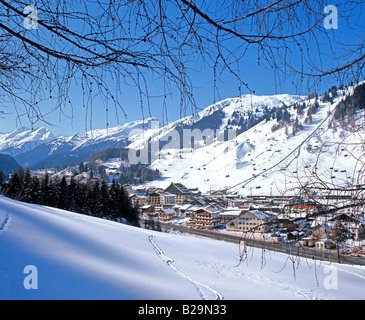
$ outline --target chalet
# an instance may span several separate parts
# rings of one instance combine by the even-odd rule
[[[158,214],[158,219],[162,221],[168,221],[174,218],[175,214],[175,211],[172,209],[159,209]]]
[[[249,211],[252,207],[253,206],[252,203],[249,203],[245,202],[238,206],[239,208],[240,209],[245,211]]]
[[[322,206],[320,204],[316,204],[311,202],[292,202],[286,205],[285,204],[284,211],[286,216],[290,218],[305,218],[308,216],[317,214],[324,211]]]
[[[189,188],[189,190],[192,194],[194,196],[199,196],[201,195],[201,191],[199,191],[199,188]]]
[[[183,184],[179,183],[172,183],[163,191],[169,193],[176,195],[176,203],[185,203],[186,200],[191,197],[194,193],[192,192],[186,187]]]
[[[227,202],[227,206],[230,207],[238,207],[243,204],[244,204],[244,201],[241,199],[229,199],[228,197]]]
[[[179,204],[177,204],[173,206],[173,208],[175,211],[177,216],[182,217],[186,217],[188,213],[190,213],[192,208],[194,208],[195,207],[191,204],[183,204],[185,205]]]
[[[156,211],[154,206],[150,205],[145,205],[141,207],[140,206],[141,215],[141,219],[146,220],[150,220],[156,218],[157,218],[158,214]]]
[[[204,199],[199,197],[195,197],[189,200],[188,201],[189,204],[199,206],[204,206],[208,204],[204,201]]]
[[[318,234],[320,231],[324,232],[323,227],[326,226],[328,236],[327,238],[331,238],[336,231],[337,228],[339,227],[338,222],[340,222],[340,226],[349,232],[352,236],[354,240],[361,240],[364,236],[365,233],[364,222],[359,216],[349,213],[337,213],[329,214],[318,216],[316,217],[311,226],[314,236],[316,230]],[[320,237],[326,238],[323,233]]]
[[[243,212],[242,214],[228,222],[227,221],[226,228],[227,231],[240,231],[247,232],[264,233],[269,231],[269,227],[267,222],[268,222],[272,219],[271,216],[258,210],[250,210],[252,211]]]
[[[212,229],[219,226],[220,225],[220,221],[219,210],[214,207],[210,206],[199,208],[198,208],[192,211],[190,215],[190,219],[189,224],[191,226]]]
[[[140,207],[144,206],[147,202],[147,200],[148,200],[146,195],[138,194],[132,194],[130,197],[130,199],[132,203],[132,205]]]
[[[305,204],[301,205],[300,204],[296,205],[293,205],[292,209],[292,213],[302,213],[307,215],[311,215],[315,213],[317,211],[318,213],[318,210],[316,210],[316,206],[313,204]]]
[[[145,215],[149,213],[155,212],[155,209],[153,205],[145,205],[141,207],[140,208],[141,212],[144,216]]]

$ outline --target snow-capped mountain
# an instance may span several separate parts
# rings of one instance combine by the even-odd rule
[[[133,130],[147,130],[156,119],[151,118],[145,120],[129,122],[124,125],[106,129],[97,129],[82,133],[77,134],[69,137],[61,136],[45,143],[40,144],[35,148],[24,152],[15,156],[15,158],[22,166],[32,168],[53,167],[61,165],[66,165],[75,163],[86,160],[92,154],[98,151],[110,148],[122,148],[127,146],[130,133]]]
[[[278,108],[286,105],[290,105],[294,103],[303,100],[301,96],[282,94],[280,95],[267,96],[245,95],[238,97],[226,99],[209,106],[197,113],[187,117],[180,119],[158,129],[151,131],[147,134],[147,139],[131,139],[130,148],[140,148],[147,140],[151,138],[151,142],[160,141],[160,149],[169,141],[169,137],[176,138],[171,136],[171,132],[178,133],[181,142],[176,144],[179,150],[184,147],[183,136],[183,130],[199,130],[202,132],[207,129],[211,130],[215,136],[228,130],[231,130],[238,134],[247,130],[268,117]],[[225,141],[230,139],[226,135]]]
[[[36,133],[43,132],[44,128],[35,130],[32,137],[26,129],[19,129],[14,132],[2,135],[3,152],[14,156],[17,162],[24,167],[36,168],[51,167],[75,163],[86,160],[92,153],[109,148],[138,148],[148,140],[161,142],[158,147],[162,148],[168,140],[171,131],[178,132],[182,138],[183,130],[191,130],[197,129],[202,131],[209,129],[218,132],[227,129],[237,130],[237,132],[242,132],[263,120],[276,108],[293,103],[301,99],[299,96],[282,95],[268,96],[259,96],[247,95],[240,97],[226,99],[210,106],[198,113],[173,122],[160,128],[159,122],[155,117],[143,120],[130,122],[124,125],[106,129],[98,129],[68,137],[62,136],[55,138],[50,134],[42,140]],[[19,140],[23,141],[26,137],[28,144],[15,143]],[[16,153],[13,148],[8,149],[4,146],[12,146],[16,146]],[[182,141],[176,147],[180,149],[183,145]],[[24,136],[23,140],[19,139]]]
[[[31,150],[35,148],[39,145],[49,142],[55,139],[54,135],[47,129],[43,127],[38,128],[34,130],[29,129],[25,127],[22,127],[7,133],[0,133],[0,153],[4,153],[14,157],[20,154]]]
[[[148,184],[166,188],[171,181],[180,182],[189,187],[197,187],[204,192],[211,190],[223,190],[246,194],[276,194],[292,189],[297,189],[298,183],[306,184],[314,173],[329,183],[343,186],[357,184],[357,179],[354,173],[361,169],[359,159],[363,159],[363,135],[354,129],[354,124],[349,124],[350,118],[358,125],[362,125],[365,102],[359,100],[359,93],[365,86],[363,82],[355,87],[332,89],[321,97],[315,96],[308,97],[288,95],[262,96],[247,95],[223,100],[202,110],[198,113],[160,127],[156,118],[131,122],[118,127],[81,133],[71,137],[60,137],[14,157],[20,165],[36,168],[70,164],[87,160],[92,153],[110,148],[127,148],[136,150],[148,147],[148,159],[153,167],[162,173],[162,178]],[[199,134],[191,140],[192,135],[188,136],[188,141],[184,141],[186,131],[192,133],[196,130],[202,133],[207,132],[212,134],[211,140]],[[347,97],[352,100],[346,103],[342,101]]]

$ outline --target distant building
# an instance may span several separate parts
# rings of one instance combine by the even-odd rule
[[[162,200],[160,194],[156,192],[148,194],[147,199],[147,200],[150,205],[157,206],[162,206]]]
[[[331,236],[331,229],[332,229],[329,225],[325,224],[319,224],[312,228],[312,238],[316,240],[321,239],[329,239]]]
[[[165,209],[159,209],[158,214],[158,216],[159,220],[164,221],[168,221],[174,218],[176,213],[175,212],[173,209],[168,209],[169,208]]]
[[[323,207],[319,204],[317,204],[309,202],[302,202],[296,201],[285,205],[284,210],[286,216],[290,218],[305,218],[308,216],[320,213],[324,211]]]
[[[147,196],[143,194],[132,194],[130,197],[130,199],[133,205],[136,206],[140,207],[144,206],[147,202]]]
[[[195,194],[182,184],[180,183],[171,183],[164,191],[168,193],[170,193],[176,195],[176,203],[185,203],[187,199],[194,195]]]
[[[147,219],[147,220],[158,217],[157,216],[157,212],[155,210],[154,206],[150,205],[145,205],[140,208],[142,217],[142,219]]]
[[[157,206],[162,206],[166,204],[172,204],[176,202],[176,195],[170,193],[164,192],[156,192],[149,194],[147,198],[149,204]]]
[[[211,206],[207,206],[209,207],[198,208],[194,210],[190,213],[190,218],[189,225],[195,227],[199,227],[203,228],[212,229],[217,227],[220,225],[220,221],[219,210]]]
[[[220,218],[222,223],[226,223],[231,220],[237,217],[242,214],[242,210],[238,208],[227,208],[220,212]]]
[[[272,218],[271,216],[258,210],[250,210],[252,211],[243,212],[242,214],[228,222],[227,221],[226,228],[227,231],[238,231],[247,232],[264,233],[269,231],[269,225],[267,224]]]

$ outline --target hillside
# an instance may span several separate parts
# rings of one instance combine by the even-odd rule
[[[198,148],[172,149],[163,149],[152,165],[163,173],[162,177],[159,181],[155,181],[149,185],[167,187],[169,181],[180,182],[189,187],[199,187],[201,191],[206,192],[213,190],[225,190],[242,194],[281,194],[285,192],[298,192],[298,185],[305,185],[310,182],[314,174],[329,184],[345,186],[358,184],[357,173],[363,163],[358,161],[362,158],[363,135],[355,129],[364,125],[364,110],[357,108],[354,112],[353,117],[355,126],[346,122],[342,122],[335,118],[344,96],[351,96],[353,88],[339,90],[331,103],[323,99],[318,99],[316,112],[311,114],[308,121],[309,109],[313,107],[315,98],[303,100],[300,104],[289,105],[284,109],[289,120],[285,123],[274,118],[264,120],[228,141],[220,141],[216,138],[211,145],[203,145]],[[305,107],[299,108],[304,103]]]
[[[273,252],[265,253],[265,262],[262,266],[262,252],[258,249],[248,248],[250,259],[237,266],[239,249],[236,244],[187,236],[154,232],[96,218],[76,214],[56,209],[21,203],[0,196],[0,282],[1,288],[0,299],[152,299],[156,300],[169,299],[295,299],[363,299],[364,267],[359,267],[315,262],[304,258],[288,263],[286,255]],[[335,273],[338,289],[329,286],[328,276]],[[37,289],[25,289],[24,284],[37,285]],[[30,283],[27,277],[33,275],[34,283]]]

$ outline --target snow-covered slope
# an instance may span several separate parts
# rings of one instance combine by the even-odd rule
[[[0,197],[0,299],[261,299],[363,299],[365,280],[365,269],[361,267],[332,264],[304,259],[287,260],[287,255],[267,251],[263,258],[261,250],[249,248],[249,259],[238,266],[239,248],[235,244],[187,236],[154,232],[99,219],[50,208],[26,204]]]
[[[253,126],[264,119],[276,108],[280,108],[284,105],[289,105],[302,100],[301,96],[284,94],[269,96],[264,95],[260,96],[250,94],[239,97],[231,98],[226,99],[209,106],[197,113],[183,118],[161,127],[153,130],[145,130],[143,136],[134,137],[128,147],[139,149],[150,137],[152,143],[159,141],[167,141],[171,131],[177,132],[182,138],[183,130],[192,130],[197,129],[202,132],[207,129],[211,130],[215,133],[218,134],[228,129],[235,130],[240,133]],[[183,143],[180,143],[177,148],[183,147]]]
[[[216,139],[212,144],[193,149],[189,148],[163,150],[157,160],[153,162],[153,167],[159,169],[163,175],[159,181],[154,181],[148,184],[166,188],[171,181],[180,182],[189,187],[198,187],[203,192],[226,189],[230,192],[237,192],[245,195],[254,194],[281,194],[285,191],[291,190],[298,191],[297,187],[299,180],[302,185],[307,183],[312,176],[314,172],[325,181],[340,186],[356,184],[354,172],[360,169],[358,160],[363,153],[362,147],[364,138],[361,132],[354,131],[352,127],[342,128],[337,124],[330,126],[333,116],[332,112],[340,101],[340,96],[331,104],[327,102],[319,102],[319,109],[312,117],[312,123],[305,123],[308,106],[314,103],[314,99],[304,101],[307,106],[303,111],[303,116],[297,116],[297,110],[293,107],[289,108],[292,121],[297,117],[302,125],[302,130],[292,134],[292,125],[285,126],[273,132],[272,127],[278,123],[276,119],[265,120],[228,141],[220,141]],[[359,126],[364,124],[364,110],[358,110],[356,122]]]

